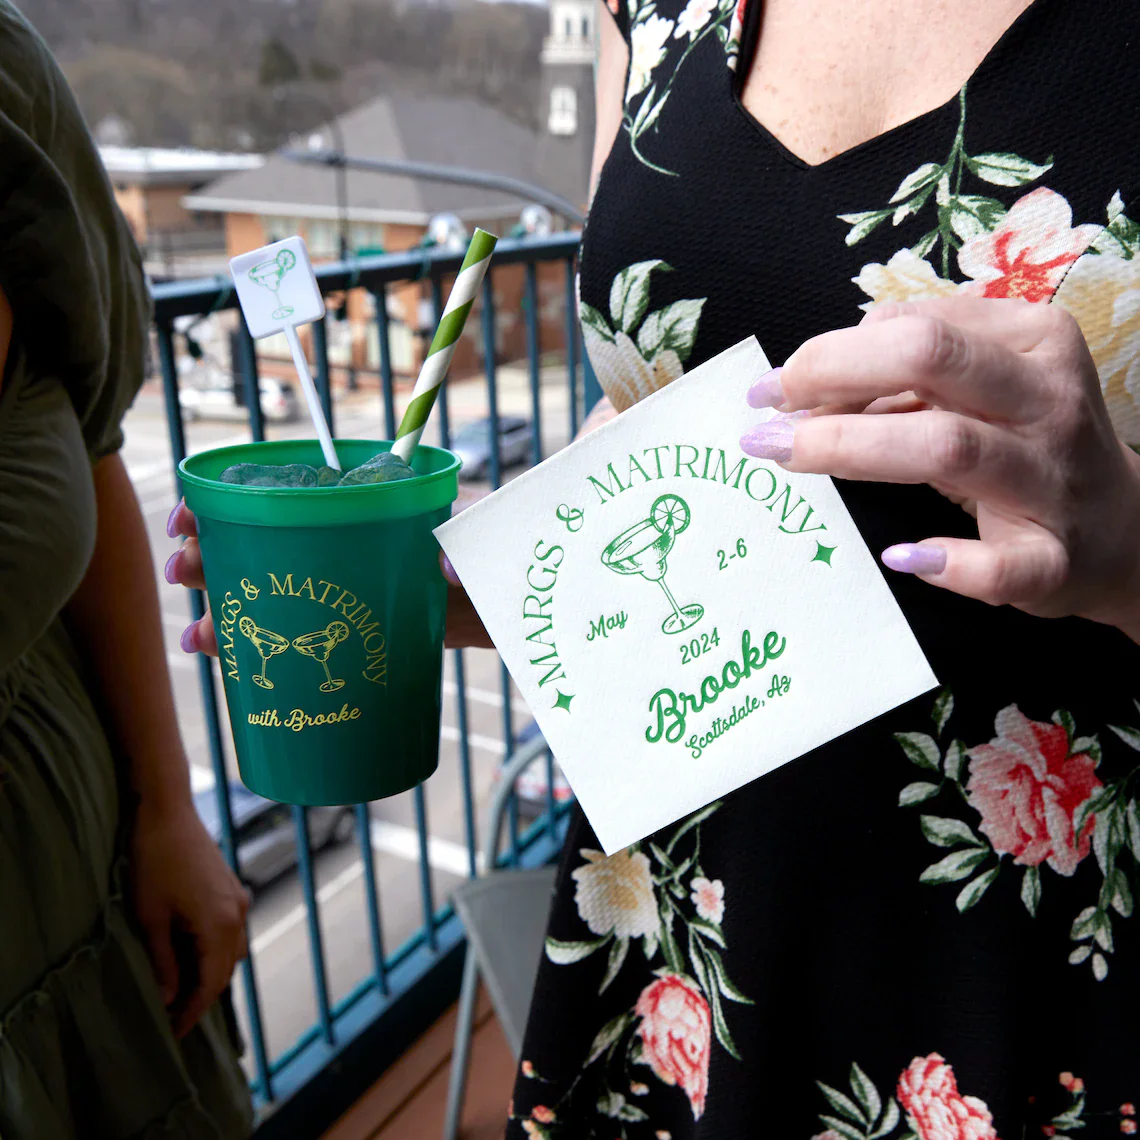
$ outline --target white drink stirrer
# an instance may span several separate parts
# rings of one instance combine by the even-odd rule
[[[340,472],[341,467],[310,369],[297,335],[296,326],[322,319],[325,313],[325,306],[303,239],[295,236],[231,259],[230,266],[241,308],[251,335],[256,340],[282,332],[286,337],[326,464]]]

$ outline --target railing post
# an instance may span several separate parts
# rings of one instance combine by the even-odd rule
[[[541,398],[539,305],[536,268],[534,262],[528,262],[525,267],[524,314],[525,319],[528,366],[532,408],[532,463],[536,465],[543,460],[543,449],[541,419]]]
[[[263,412],[261,404],[256,345],[249,331],[243,315],[239,313],[239,337],[240,357],[246,402],[252,437],[255,442],[263,441],[265,437]]]
[[[363,803],[355,806],[356,824],[364,874],[364,883],[374,970],[380,992],[386,995],[389,991],[375,870],[371,831],[371,817],[368,804]]]
[[[565,317],[566,361],[568,377],[570,417],[570,439],[577,435],[579,427],[579,417],[577,371],[578,316],[577,312],[575,266],[573,259],[568,259],[565,264]]]
[[[327,316],[311,324],[314,359],[316,371],[316,384],[331,435],[335,436],[334,416],[331,393],[331,381],[329,367],[327,331]]]
[[[583,373],[584,408],[586,416],[604,395],[593,369],[587,352],[583,351],[582,357]]]
[[[433,950],[437,949],[438,942],[436,932],[432,882],[431,881],[430,850],[424,786],[420,784],[415,787],[413,794],[418,839],[421,900],[423,911],[426,940],[429,947]]]
[[[397,429],[391,359],[390,330],[390,320],[387,308],[387,289],[382,283],[379,288],[372,292],[376,316],[381,388],[386,438],[393,441]]]
[[[311,843],[308,831],[307,813],[305,807],[295,806],[291,809],[294,823],[299,871],[303,893],[308,928],[314,985],[319,1021],[324,1039],[331,1045],[334,1041],[334,1036],[322,936],[319,919],[319,908],[313,872]]]
[[[482,328],[484,351],[484,367],[487,386],[488,409],[490,424],[490,450],[489,461],[491,487],[496,490],[501,484],[501,465],[497,387],[497,356],[496,311],[492,279],[493,271],[489,268],[482,283]]]

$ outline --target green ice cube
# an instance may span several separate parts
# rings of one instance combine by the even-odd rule
[[[415,477],[415,471],[392,452],[382,452],[358,467],[348,472],[341,478],[340,486],[361,485],[400,480]]]
[[[317,471],[317,486],[322,487],[334,486],[338,484],[342,476],[342,474],[340,470],[327,466],[321,466]]]
[[[363,465],[345,474],[340,481],[340,486],[348,486],[370,484],[403,480],[415,477],[416,473],[406,465],[400,464],[371,465]]]
[[[289,488],[314,487],[319,485],[319,474],[316,469],[306,464],[292,464],[280,466],[245,463],[240,463],[225,469],[220,476],[222,482],[252,487],[275,488]]]

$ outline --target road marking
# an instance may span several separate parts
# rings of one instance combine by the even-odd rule
[[[131,481],[137,488],[140,483],[145,482],[160,474],[167,475],[172,475],[173,467],[168,453],[163,459],[147,462],[126,463],[127,472]]]
[[[370,836],[373,849],[379,853],[388,854],[418,864],[420,852],[418,832],[414,828],[373,819],[370,825]],[[463,845],[434,837],[428,837],[428,863],[435,869],[465,879],[468,873],[467,850]],[[254,955],[262,953],[307,919],[307,906],[301,902],[252,940],[251,950]],[[318,906],[327,903],[354,884],[363,874],[363,862],[356,860],[316,892]]]
[[[501,756],[506,755],[506,750],[501,739],[489,737],[482,734],[468,733],[467,738],[471,747],[489,752]],[[444,724],[440,729],[440,736],[442,740],[457,743],[461,740],[461,734],[458,729]]]
[[[418,864],[420,856],[419,832],[413,828],[374,819],[369,826],[373,851],[392,855]],[[466,846],[448,840],[428,836],[428,862],[433,869],[464,878],[468,875],[468,855]]]
[[[305,919],[308,910],[304,903],[297,905],[253,940],[251,944],[252,955],[260,954],[287,934]],[[318,890],[315,896],[319,904],[326,903],[353,884],[363,873],[363,863],[357,860]]]
[[[502,706],[502,693],[473,687],[468,685],[465,690],[468,699],[498,708]],[[511,705],[513,711],[529,715],[530,710],[526,702],[519,698],[512,698]],[[443,685],[444,692],[453,695],[457,694],[458,690],[457,684],[446,680]]]

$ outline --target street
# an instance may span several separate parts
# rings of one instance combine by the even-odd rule
[[[165,581],[161,570],[176,544],[166,536],[166,521],[175,500],[173,470],[161,387],[152,381],[143,391],[126,419],[124,457],[141,503],[153,550],[167,654],[181,727],[196,791],[211,788],[213,777],[196,660],[182,653],[178,638],[190,619],[188,592]],[[294,870],[255,894],[249,927],[268,1055],[275,1057],[313,1023],[317,1015],[306,918],[298,876]],[[321,851],[314,859],[330,997],[334,1004],[373,971],[364,897],[364,880],[358,840]],[[413,798],[411,792],[370,805],[371,841],[375,859],[385,949],[391,953],[422,926],[423,919]],[[435,907],[443,904],[468,867],[460,766],[454,654],[445,653],[444,699],[439,770],[425,785],[430,836],[429,849]],[[489,649],[465,651],[470,754],[478,825],[497,768],[506,754],[502,708],[502,671],[498,655]],[[335,433],[342,438],[382,438],[383,416],[379,391],[374,388],[338,396]],[[565,368],[545,368],[542,378],[543,443],[546,456],[569,441],[568,398]],[[186,424],[187,448],[192,452],[249,439],[241,419],[203,420]],[[448,395],[452,432],[487,414],[486,384],[478,378],[455,385]],[[499,368],[498,403],[500,414],[531,415],[531,395],[525,369]],[[287,424],[266,426],[269,438],[312,437],[312,427],[303,419]],[[214,670],[229,773],[237,778],[221,684]],[[512,730],[517,733],[531,718],[513,685],[510,694]],[[425,442],[438,443],[437,416],[424,435]],[[404,386],[397,396],[397,415],[407,400],[411,386]],[[237,1008],[247,1033],[244,997],[237,992]]]

